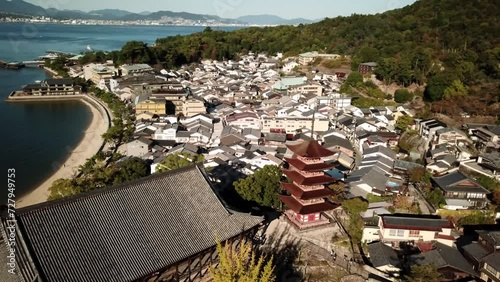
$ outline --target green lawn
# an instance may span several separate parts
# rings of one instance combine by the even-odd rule
[[[392,201],[392,197],[390,196],[377,196],[372,194],[368,194],[366,198],[366,199],[369,203],[382,202],[387,202]]]

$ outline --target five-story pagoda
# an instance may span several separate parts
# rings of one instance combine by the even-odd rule
[[[289,169],[283,169],[283,173],[294,182],[290,183],[281,182],[281,185],[283,189],[289,192],[292,196],[280,195],[282,201],[290,210],[285,212],[287,218],[300,229],[329,223],[329,220],[321,215],[324,212],[338,207],[324,199],[334,194],[333,191],[324,186],[337,180],[325,174],[324,171],[335,167],[324,162],[322,158],[330,156],[335,153],[323,147],[316,140],[310,140],[294,145],[286,145],[295,154],[290,158],[284,158],[289,165]]]

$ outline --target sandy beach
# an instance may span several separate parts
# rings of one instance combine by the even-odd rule
[[[90,103],[85,99],[80,100],[87,105],[92,110],[92,120],[85,132],[83,138],[77,146],[72,151],[68,158],[62,163],[57,163],[51,164],[55,171],[50,177],[30,193],[22,197],[17,201],[16,206],[19,208],[41,203],[46,201],[49,195],[49,188],[55,180],[62,178],[70,178],[76,175],[79,166],[84,164],[86,160],[98,152],[102,145],[103,141],[101,135],[107,131],[109,122],[104,109],[100,110]]]

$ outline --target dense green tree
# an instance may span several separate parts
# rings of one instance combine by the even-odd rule
[[[443,98],[448,99],[452,99],[457,97],[458,96],[464,96],[468,94],[468,92],[464,85],[463,85],[461,81],[457,80],[454,80],[451,85],[446,88],[443,93]]]
[[[354,71],[358,71],[359,67],[359,66],[362,62],[360,57],[356,56],[354,56],[351,61],[351,70]]]
[[[49,189],[50,193],[49,200],[52,200],[64,197],[78,194],[130,181],[144,177],[149,175],[150,167],[145,161],[137,158],[130,158],[118,164],[112,164],[106,167],[104,162],[98,162],[96,157],[88,159],[84,165],[80,166],[79,170],[81,173],[80,177],[76,177],[72,179],[59,179],[54,182]]]
[[[398,75],[399,71],[397,62],[395,58],[385,58],[381,60],[380,60],[378,65],[374,72],[377,77],[379,80],[383,80],[387,85],[391,84],[396,79],[396,75]]]
[[[379,58],[379,54],[377,49],[371,46],[364,46],[360,48],[358,56],[359,56],[361,62],[374,62],[378,60]]]
[[[438,282],[442,281],[443,277],[442,275],[433,264],[426,264],[422,265],[414,264],[411,267],[411,274],[405,277],[410,282]]]
[[[427,100],[432,102],[441,100],[443,98],[445,90],[450,86],[455,79],[454,78],[455,76],[449,73],[443,72],[444,73],[439,73],[431,78],[428,83],[424,92],[424,96]]]
[[[118,169],[113,182],[117,184],[130,181],[144,177],[150,175],[150,165],[146,161],[139,158],[129,158],[122,162],[117,165]]]
[[[118,61],[122,63],[132,64],[139,63],[154,63],[155,61],[152,51],[147,45],[146,43],[139,41],[129,41],[122,47]]]
[[[359,213],[366,211],[368,207],[368,202],[365,201],[359,198],[354,198],[352,199],[346,200],[342,202],[342,208],[347,212],[349,216],[349,221],[347,225],[344,222],[344,226],[347,226],[347,230],[350,238],[353,245],[356,246],[361,242],[363,232],[364,224],[362,219]]]
[[[415,122],[414,121],[413,117],[404,115],[398,118],[396,122],[396,129],[398,129],[402,131],[405,131],[409,128],[407,127],[411,125]]]
[[[362,97],[357,99],[353,99],[352,105],[361,108],[367,108],[381,106],[394,106],[395,104],[396,103],[387,102],[381,99],[372,98],[366,97]]]
[[[347,78],[345,83],[353,87],[357,87],[362,85],[363,83],[363,78],[362,74],[357,71],[352,71]]]
[[[432,174],[428,171],[426,170],[423,175],[421,179],[422,182],[426,184],[431,184],[431,182]]]
[[[395,102],[400,103],[405,103],[409,102],[413,100],[413,93],[410,93],[408,90],[404,89],[399,89],[395,91],[394,98]]]
[[[271,165],[267,165],[258,170],[253,174],[247,177],[233,183],[236,191],[244,200],[253,201],[260,205],[277,209],[280,207],[281,203],[279,196],[281,189],[280,183],[282,172],[279,167]]]
[[[70,179],[59,179],[55,181],[54,181],[50,187],[49,188],[49,193],[48,201],[53,200],[69,196],[79,194],[81,189]]]
[[[484,71],[484,73],[490,77],[497,79],[500,79],[500,46],[499,48],[498,46],[493,49],[488,50],[480,54],[479,58],[478,59],[480,68]]]
[[[495,224],[495,217],[490,213],[488,212],[478,211],[471,214],[461,218],[458,221],[458,225],[462,227],[462,226],[467,225],[484,225]]]
[[[442,191],[438,188],[433,188],[428,194],[426,198],[435,208],[439,208],[444,205],[446,204]]]
[[[243,242],[238,246],[235,244],[227,243],[223,245],[219,242],[217,242],[217,251],[219,259],[218,265],[211,266],[209,270],[211,277],[214,282],[274,282],[276,278],[274,274],[273,258],[271,257],[266,263],[266,258],[263,256],[257,256],[250,242]]]
[[[116,145],[120,145],[123,137],[124,135],[124,127],[122,119],[118,118],[113,119],[113,124],[102,136],[103,140],[108,143],[112,143]]]
[[[490,177],[482,175],[477,175],[477,176],[473,178],[482,186],[492,192],[498,190],[500,190],[500,182]]]
[[[367,210],[368,206],[368,202],[365,201],[359,198],[355,198],[347,200],[346,200],[342,202],[342,208],[348,212],[350,214],[358,214]]]
[[[409,181],[412,182],[416,183],[422,181],[423,178],[425,173],[426,172],[425,167],[421,166],[423,167],[418,167],[412,168],[408,170]]]
[[[199,163],[203,161],[204,157],[200,154],[194,155],[187,153],[175,153],[169,155],[162,161],[158,164],[157,168],[157,172],[163,172],[172,170],[185,167]]]
[[[338,182],[329,185],[329,186],[327,187],[335,192],[333,196],[331,196],[330,200],[337,203],[341,202],[345,199],[347,192],[345,188],[345,184],[342,182],[340,181],[336,181]]]

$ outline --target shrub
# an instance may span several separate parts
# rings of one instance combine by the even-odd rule
[[[395,102],[400,103],[405,103],[410,101],[413,100],[414,95],[407,90],[405,89],[399,89],[397,90],[396,91],[394,97]]]

